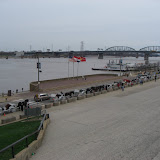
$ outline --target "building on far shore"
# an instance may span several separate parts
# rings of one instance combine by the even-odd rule
[[[17,58],[18,57],[24,56],[24,51],[18,52],[16,50],[15,54]]]

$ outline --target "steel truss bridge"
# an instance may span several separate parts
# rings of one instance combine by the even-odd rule
[[[74,55],[79,56],[96,55],[102,55],[119,56],[136,56],[136,57],[140,55],[145,56],[145,55],[150,56],[156,56],[158,52],[159,54],[160,52],[160,46],[149,46],[142,48],[139,50],[137,50],[131,47],[125,46],[112,46],[114,47],[110,47],[105,50],[98,49],[97,51],[88,51],[90,50],[84,51],[65,51],[47,52],[25,52],[25,55],[36,55],[37,53],[42,56],[53,56],[57,57],[64,56],[72,56]]]
[[[114,47],[110,47],[105,50],[102,50],[100,49],[96,51],[78,51],[62,52],[54,52],[57,56],[60,55],[79,55],[83,56],[88,55],[97,55],[101,54],[106,55],[120,55],[125,56],[125,54],[133,56],[136,56],[141,54],[143,55],[147,54],[145,55],[157,55],[155,54],[160,53],[160,46],[149,46],[142,48],[139,50],[137,50],[133,48],[126,46],[112,46]]]

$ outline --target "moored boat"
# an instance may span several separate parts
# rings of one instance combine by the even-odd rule
[[[110,64],[110,60],[109,62],[106,67],[105,65],[103,68],[92,68],[92,70],[96,70],[109,71],[120,71],[124,72],[128,71],[133,70],[137,67],[136,66],[135,64],[127,63],[123,64],[121,59],[120,58],[119,63],[115,63],[113,60]]]

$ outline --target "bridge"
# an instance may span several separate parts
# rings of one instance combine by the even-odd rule
[[[37,53],[42,56],[57,57],[64,56],[66,57],[75,55],[78,56],[96,55],[98,55],[99,60],[100,59],[103,59],[103,55],[116,56],[122,56],[120,57],[127,56],[132,56],[136,57],[140,56],[144,56],[145,63],[148,64],[149,55],[150,56],[156,56],[158,52],[159,54],[160,52],[160,46],[150,46],[144,47],[138,50],[135,49],[131,47],[125,46],[113,46],[111,47],[110,47],[105,50],[98,49],[97,51],[88,51],[90,50],[84,51],[66,51],[48,52],[26,52],[25,55],[36,55]]]
[[[57,55],[66,54],[64,53],[71,55],[69,54],[78,55],[84,55],[82,56],[89,55],[97,55],[101,53],[101,54],[106,55],[114,55],[119,54],[123,55],[124,52],[124,54],[127,53],[132,55],[143,54],[147,54],[151,55],[155,54],[160,53],[160,46],[149,46],[142,48],[139,50],[137,50],[133,48],[126,46],[112,46],[114,47],[110,47],[105,50],[102,50],[100,49],[96,51],[78,51],[62,52],[53,52],[57,54]]]

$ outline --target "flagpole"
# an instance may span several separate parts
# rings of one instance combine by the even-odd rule
[[[68,80],[69,78],[69,59],[68,61]]]
[[[74,61],[73,63],[73,80],[74,78]]]
[[[77,66],[77,77],[78,79],[78,74],[79,66],[79,62],[77,60],[78,65]]]

